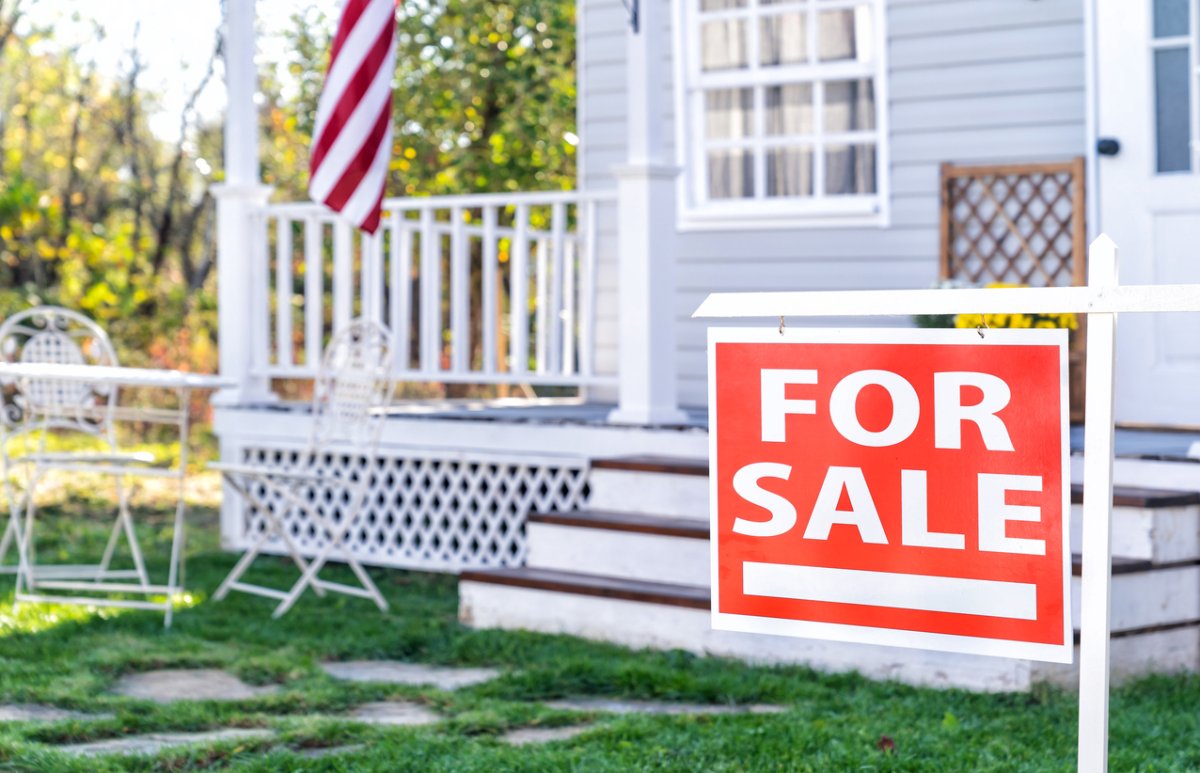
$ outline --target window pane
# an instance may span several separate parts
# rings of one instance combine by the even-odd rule
[[[813,192],[813,153],[811,148],[774,148],[767,151],[766,190],[769,197],[804,197],[811,196]]]
[[[1153,33],[1155,38],[1175,36],[1185,36],[1189,34],[1189,4],[1192,0],[1154,0],[1154,14]]]
[[[1154,54],[1157,166],[1159,172],[1187,171],[1191,169],[1191,146],[1189,67],[1189,52],[1187,48],[1157,49]]]
[[[770,87],[766,88],[766,134],[771,135],[786,135],[809,134],[814,133],[813,108],[813,89],[811,84],[804,83]]]
[[[788,14],[765,16],[760,19],[760,64],[765,67],[808,62],[807,16],[802,13],[788,13]]]
[[[869,79],[847,81],[830,81],[824,85],[824,128],[826,132],[839,132],[875,129],[875,109],[873,89],[873,81]]]
[[[875,148],[874,144],[858,144],[856,145],[827,145],[825,156],[826,160],[825,191],[828,196],[876,193]]]
[[[738,69],[747,67],[746,32],[746,24],[744,20],[726,20],[706,23],[701,26],[702,69],[706,71]]]
[[[712,139],[725,139],[746,137],[753,133],[753,89],[720,89],[705,91],[706,137]]]
[[[790,5],[797,4],[802,0],[759,0],[759,6],[779,5],[788,4]]]
[[[821,12],[818,17],[818,58],[822,61],[841,61],[846,60],[871,61],[873,57],[873,45],[870,9],[864,5],[853,9],[847,9]]]
[[[702,11],[713,11],[746,7],[748,0],[701,0],[700,7]]]
[[[753,155],[749,150],[731,149],[729,150],[716,150],[708,152],[708,178],[709,198],[716,199],[752,198],[754,194],[753,165]]]

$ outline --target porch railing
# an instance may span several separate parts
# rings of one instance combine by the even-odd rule
[[[363,316],[388,325],[395,335],[397,380],[472,383],[524,383],[573,386],[615,382],[615,375],[595,372],[596,225],[598,207],[616,200],[615,192],[545,192],[392,199],[385,201],[382,228],[373,236],[363,235],[315,203],[271,204],[256,211],[254,221],[252,308],[256,316],[250,327],[254,372],[269,378],[311,378],[315,375],[327,336],[354,317]]]

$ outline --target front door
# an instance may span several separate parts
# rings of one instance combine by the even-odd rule
[[[1200,0],[1096,0],[1096,40],[1097,128],[1100,139],[1115,139],[1120,145],[1115,155],[1100,155],[1097,163],[1100,229],[1112,237],[1120,249],[1120,280],[1122,284],[1200,283],[1200,64],[1198,60]],[[1118,321],[1118,377],[1115,408],[1118,422],[1200,426],[1200,314],[1125,314]]]

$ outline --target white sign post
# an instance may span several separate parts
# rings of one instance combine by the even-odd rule
[[[1117,279],[1117,247],[1106,235],[1099,236],[1089,248],[1089,283],[1087,287],[930,290],[732,293],[712,293],[692,315],[697,318],[748,318],[911,315],[915,314],[1088,313],[1086,384],[1080,682],[1078,745],[1078,769],[1089,773],[1107,771],[1108,734],[1112,479],[1113,461],[1113,407],[1116,316],[1122,312],[1165,312],[1200,311],[1200,285],[1169,285],[1119,286]]]

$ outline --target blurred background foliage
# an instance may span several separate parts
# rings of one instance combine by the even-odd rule
[[[177,121],[178,135],[166,138],[151,131],[149,118],[161,109],[159,96],[139,82],[144,66],[131,40],[120,76],[103,76],[75,50],[56,43],[53,28],[38,28],[22,17],[31,0],[0,0],[0,316],[42,302],[81,310],[107,327],[125,364],[215,371],[219,332],[216,328],[215,211],[211,189],[222,180],[222,122],[195,111],[196,97],[211,85],[220,88],[221,36],[214,32],[213,56]],[[572,188],[575,178],[574,0],[407,0],[399,9],[393,162],[386,195],[395,196]],[[276,200],[306,200],[308,145],[335,21],[312,6],[291,18],[282,60],[261,62],[261,151],[264,182],[276,187]]]

